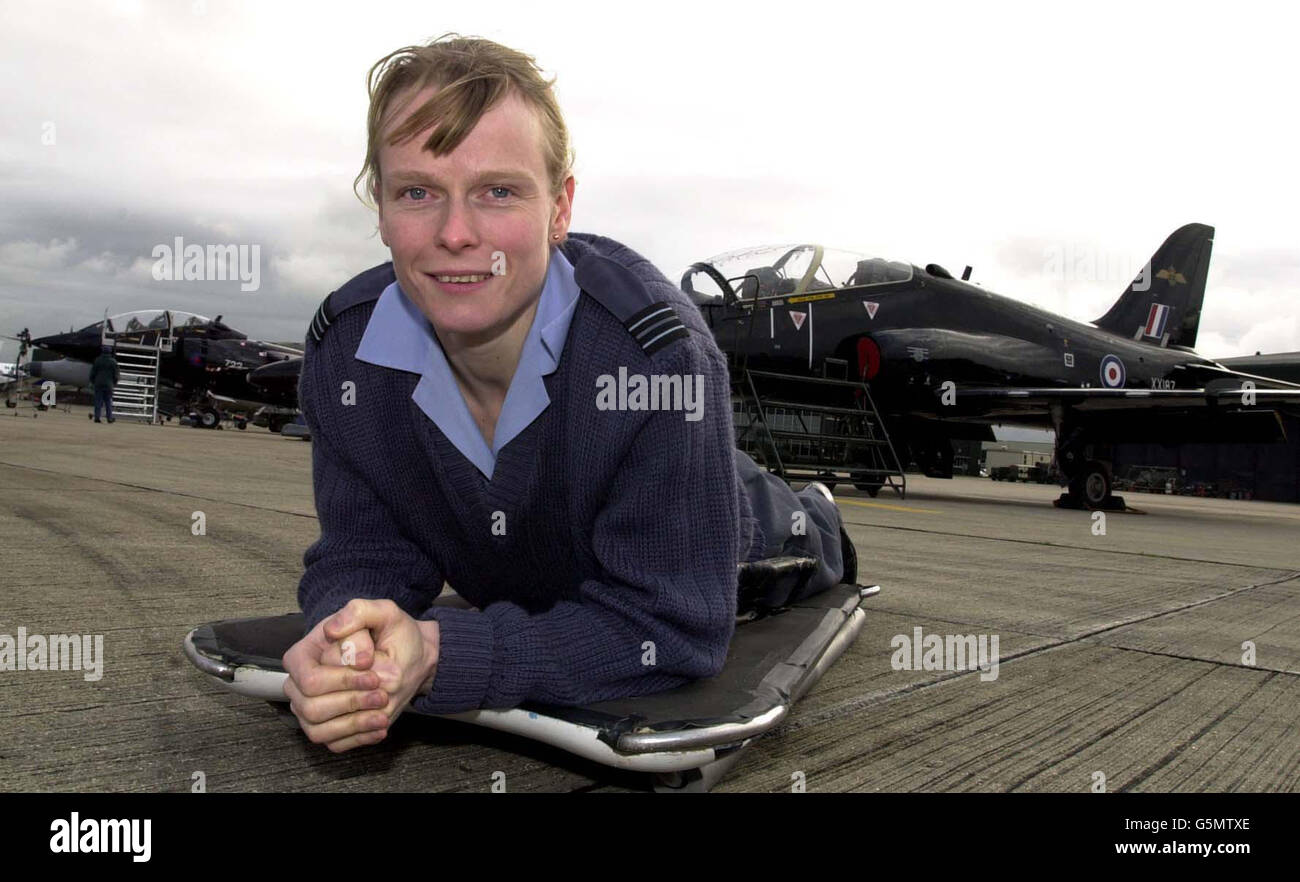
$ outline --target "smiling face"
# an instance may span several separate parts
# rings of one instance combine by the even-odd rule
[[[450,153],[439,157],[422,148],[429,130],[393,146],[385,138],[379,151],[379,189],[376,195],[381,237],[391,251],[397,278],[402,288],[434,326],[445,348],[477,347],[526,333],[545,279],[551,245],[568,230],[573,189],[571,176],[554,196],[543,156],[541,126],[534,111],[511,92],[484,113],[469,135]],[[391,131],[435,92],[428,89],[394,103],[400,109],[384,131]]]

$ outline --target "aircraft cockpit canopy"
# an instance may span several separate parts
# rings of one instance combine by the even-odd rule
[[[814,245],[781,245],[760,247],[725,253],[692,265],[683,276],[681,286],[698,303],[744,301],[791,296],[848,288],[910,281],[914,271],[909,263],[882,260],[851,252]]]
[[[246,335],[207,317],[183,311],[156,309],[146,309],[114,315],[92,326],[96,330],[104,331],[107,321],[107,330],[113,334],[133,334],[171,330],[173,335],[181,332],[191,335],[211,334],[226,339],[247,339]]]

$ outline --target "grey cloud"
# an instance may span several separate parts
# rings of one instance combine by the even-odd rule
[[[26,326],[36,333],[83,326],[109,314],[162,306],[212,316],[222,313],[230,324],[259,339],[300,340],[319,300],[354,274],[387,258],[386,250],[373,234],[373,220],[358,205],[355,211],[346,204],[353,198],[345,189],[316,211],[307,210],[273,229],[262,222],[238,224],[241,235],[231,238],[229,223],[127,209],[84,209],[77,206],[12,206],[0,219],[0,331],[7,333]],[[260,290],[241,292],[239,281],[156,281],[151,274],[155,245],[172,246],[177,235],[187,244],[260,246]]]

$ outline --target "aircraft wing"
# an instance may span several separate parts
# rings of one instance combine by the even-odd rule
[[[932,409],[952,420],[1051,426],[1057,407],[1069,412],[1075,422],[1087,424],[1096,436],[1115,442],[1188,443],[1269,443],[1286,439],[1287,433],[1281,416],[1285,413],[1300,414],[1300,388],[1242,388],[1236,381],[1229,386],[1210,386],[1198,389],[1126,389],[1054,387],[956,387],[945,394],[940,387],[934,390],[939,406]]]
[[[1053,404],[1067,404],[1078,410],[1111,411],[1154,408],[1243,407],[1249,408],[1300,407],[1300,388],[1244,388],[1237,382],[1228,387],[1209,387],[1197,389],[1122,389],[1058,387],[956,387],[955,395],[959,405],[985,404],[993,407],[999,404],[1048,407]],[[944,393],[937,389],[936,397]]]

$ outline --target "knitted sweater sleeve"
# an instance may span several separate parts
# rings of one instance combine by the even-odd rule
[[[509,708],[526,701],[572,706],[664,690],[721,671],[734,627],[738,559],[737,494],[728,380],[724,362],[700,347],[683,343],[664,350],[655,360],[656,373],[704,376],[703,419],[687,420],[681,409],[616,414],[630,421],[617,435],[631,439],[596,519],[590,542],[602,576],[582,582],[578,600],[562,600],[545,612],[530,614],[513,602],[496,602],[481,611],[432,607],[421,618],[438,620],[442,643],[432,691],[416,700],[415,709],[430,713],[451,713],[477,708]],[[592,432],[587,444],[611,443]]]
[[[305,570],[299,585],[298,600],[310,629],[355,598],[390,599],[414,618],[426,610],[442,590],[443,577],[432,559],[402,533],[385,504],[332,442],[329,429],[318,418],[317,384],[325,364],[315,364],[310,345],[299,387],[300,404],[312,435],[312,463],[314,492],[321,536],[304,554]]]

